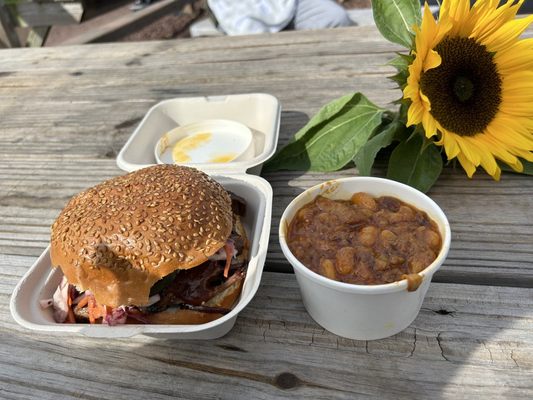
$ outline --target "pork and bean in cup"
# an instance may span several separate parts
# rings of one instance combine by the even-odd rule
[[[311,202],[301,207],[288,226],[287,243],[292,253],[307,267],[315,272],[334,280],[349,283],[370,285],[390,283],[408,278],[409,290],[415,290],[421,282],[417,274],[431,264],[436,258],[441,246],[441,240],[436,223],[430,219],[426,213],[394,197],[388,196],[375,197],[365,192],[357,192],[348,200],[334,200],[319,195]]]
[[[432,199],[412,187],[386,179],[370,177],[352,177],[323,183],[307,190],[293,200],[284,212],[280,222],[279,234],[282,251],[293,267],[305,307],[312,318],[324,328],[340,336],[361,340],[379,339],[396,334],[411,324],[418,314],[433,275],[443,263],[449,250],[451,235],[449,224],[443,212]]]

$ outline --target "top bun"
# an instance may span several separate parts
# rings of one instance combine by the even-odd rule
[[[230,196],[222,186],[204,173],[193,168],[171,165],[156,165],[108,180],[73,197],[60,214],[52,226],[51,247],[51,265],[61,268],[68,281],[80,290],[92,290],[97,303],[115,307],[122,305],[147,305],[151,286],[163,277],[177,269],[187,269],[200,265],[224,245],[232,230],[232,212]]]

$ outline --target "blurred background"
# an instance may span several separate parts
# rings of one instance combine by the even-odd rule
[[[216,36],[231,33],[231,28],[223,29],[217,18],[227,17],[227,4],[235,5],[233,13],[239,14],[239,3],[242,8],[246,1],[236,0],[220,0],[222,9],[213,6],[218,0],[189,0],[4,0],[0,0],[0,48],[54,46],[102,42],[160,40],[206,36]],[[343,9],[351,24],[363,26],[373,24],[371,0],[326,0]],[[527,0],[522,8],[522,13],[533,13],[533,0]],[[277,29],[270,29],[270,31],[293,29],[296,25],[292,22]],[[438,11],[438,0],[428,0],[434,12]],[[278,0],[279,4],[297,4],[297,0]],[[254,33],[242,28],[240,34]],[[267,3],[276,3],[276,0],[263,0]],[[340,26],[346,26],[344,21]]]

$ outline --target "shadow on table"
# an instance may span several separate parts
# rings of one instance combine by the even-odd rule
[[[324,330],[311,319],[304,309],[294,276],[287,274],[266,274],[255,298],[239,316],[233,330],[222,338],[210,341],[155,340],[135,350],[139,359],[172,376],[182,385],[190,374],[201,374],[202,383],[197,389],[206,395],[214,395],[219,386],[222,398],[256,398],[263,393],[272,398],[340,398],[347,399],[371,396],[378,398],[468,398],[477,394],[495,398],[522,394],[520,387],[527,387],[527,371],[518,364],[531,348],[531,339],[525,348],[518,349],[519,343],[528,343],[523,328],[511,325],[517,312],[504,305],[505,301],[492,300],[499,317],[479,313],[480,303],[490,306],[492,295],[481,288],[462,285],[432,284],[419,316],[410,327],[393,337],[374,341],[357,341],[339,337]],[[502,290],[498,297],[512,297],[508,291]],[[472,293],[478,299],[468,300]],[[239,387],[246,388],[246,394],[240,391]]]

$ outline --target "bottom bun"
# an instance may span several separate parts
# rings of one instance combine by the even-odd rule
[[[188,325],[195,324],[203,324],[219,318],[224,314],[216,313],[208,313],[183,309],[171,308],[162,312],[151,314],[146,317],[147,323],[152,324],[173,324],[171,325],[180,324]]]
[[[223,316],[224,314],[220,313],[204,312],[199,311],[175,308],[170,308],[166,310],[158,313],[149,314],[145,318],[148,324],[184,324],[188,325],[193,324],[201,324],[210,322]],[[211,307],[232,308],[241,293],[244,279],[242,279],[226,289],[222,292],[208,301],[205,306]]]

